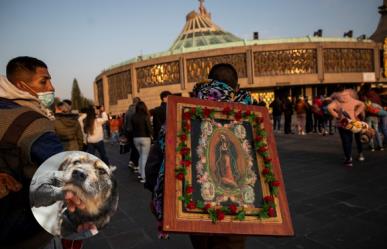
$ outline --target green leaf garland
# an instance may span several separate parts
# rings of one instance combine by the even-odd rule
[[[275,217],[276,213],[274,197],[278,195],[279,182],[276,178],[272,170],[272,165],[268,150],[267,137],[267,132],[260,127],[264,119],[249,111],[234,110],[227,106],[221,110],[198,107],[186,108],[183,109],[183,117],[181,130],[178,134],[180,141],[176,149],[182,158],[180,164],[176,167],[175,172],[176,178],[183,181],[184,189],[183,194],[177,198],[183,202],[185,208],[191,210],[195,209],[208,214],[213,224],[224,219],[225,215],[234,216],[234,219],[241,221],[245,220],[246,213],[243,207],[239,207],[234,204],[227,206],[222,206],[217,208],[213,207],[208,203],[206,205],[202,200],[192,201],[192,187],[188,182],[184,182],[185,177],[188,173],[187,169],[191,164],[190,148],[187,146],[186,141],[189,137],[191,128],[190,121],[196,119],[214,118],[216,113],[221,113],[229,118],[232,118],[237,121],[242,121],[246,119],[252,124],[255,131],[254,143],[257,153],[263,158],[264,164],[264,170],[260,173],[264,176],[265,182],[269,185],[270,195],[263,198],[263,202],[262,209],[254,215],[261,219]]]

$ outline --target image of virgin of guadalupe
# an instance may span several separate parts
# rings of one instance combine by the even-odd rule
[[[220,140],[216,146],[216,176],[218,183],[225,187],[232,188],[238,187],[238,181],[240,178],[240,174],[239,174],[236,162],[235,153],[232,149],[232,145],[225,135],[221,134],[220,136]]]

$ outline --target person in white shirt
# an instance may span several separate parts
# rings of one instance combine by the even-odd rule
[[[92,106],[86,111],[86,116],[83,120],[83,130],[86,135],[87,148],[86,152],[93,154],[95,154],[95,150],[97,150],[99,154],[102,161],[109,165],[110,165],[109,160],[106,154],[104,143],[103,125],[107,120],[107,114],[100,117],[97,117],[95,110]]]

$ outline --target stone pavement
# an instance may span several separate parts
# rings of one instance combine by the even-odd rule
[[[343,153],[338,135],[328,136],[323,137],[316,134],[310,134],[306,136],[276,134],[276,139],[280,160],[286,186],[286,190],[295,233],[295,237],[248,237],[246,249],[254,248],[265,249],[273,248],[282,249],[327,249],[331,248],[356,249],[387,249],[387,150],[371,152],[366,148],[364,152],[366,158],[365,162],[354,161],[354,168],[347,168],[342,165]],[[98,235],[86,241],[83,249],[118,249],[122,248],[141,249],[192,249],[188,236],[183,234],[171,234],[170,240],[157,240],[156,223],[149,210],[150,192],[144,189],[135,176],[127,167],[127,155],[118,155],[118,146],[106,146],[112,163],[117,165],[116,175],[119,185],[120,196],[119,209],[109,225]]]

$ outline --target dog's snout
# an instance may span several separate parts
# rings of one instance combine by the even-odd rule
[[[79,181],[83,182],[86,178],[87,177],[85,173],[81,171],[77,170],[73,170],[72,174],[72,178]]]

